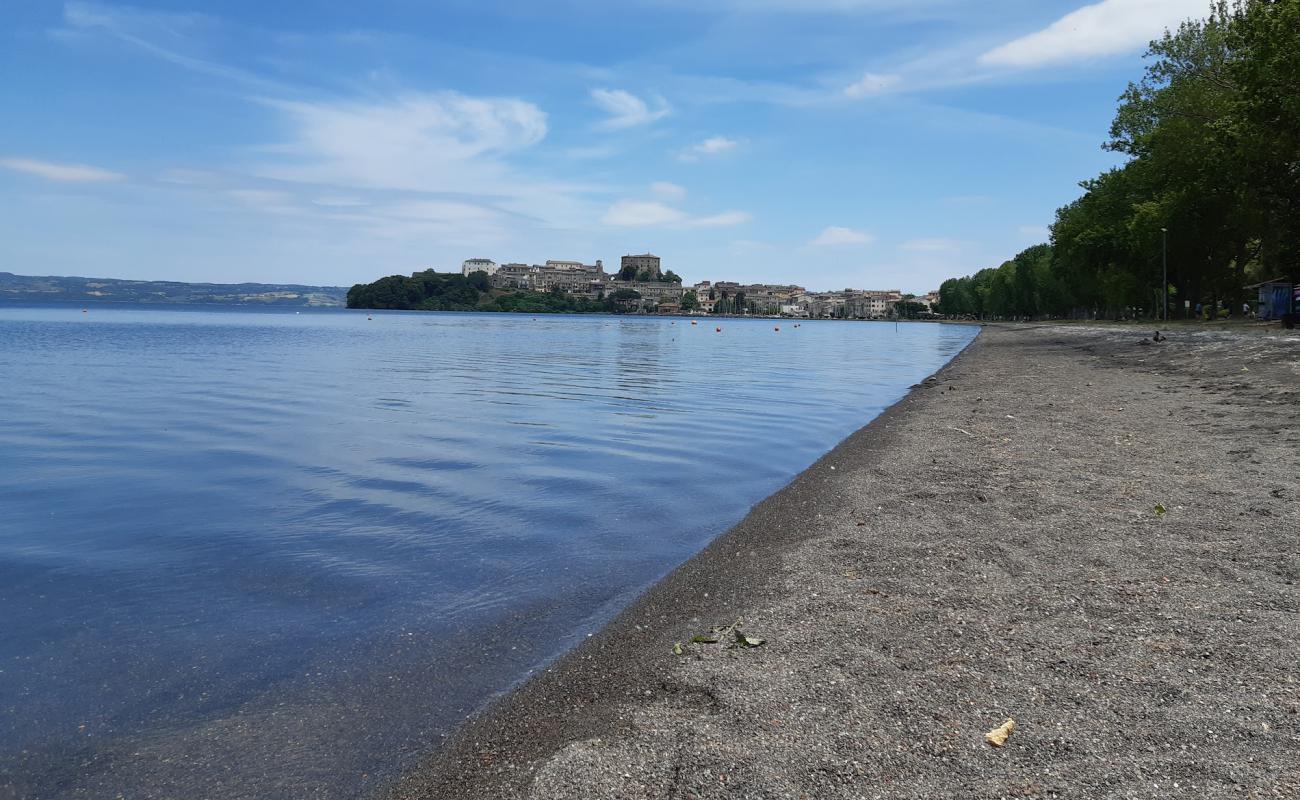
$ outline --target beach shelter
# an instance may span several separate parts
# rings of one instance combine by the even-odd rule
[[[1267,320],[1279,319],[1283,316],[1292,313],[1294,308],[1296,287],[1292,283],[1277,279],[1249,286],[1245,288],[1258,290],[1258,300],[1257,309],[1259,318]]]

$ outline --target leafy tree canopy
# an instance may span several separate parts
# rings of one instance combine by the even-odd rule
[[[1150,44],[1145,74],[1122,93],[1106,148],[1129,157],[1126,163],[1081,184],[1083,195],[1057,211],[1049,246],[1033,247],[998,267],[944,282],[941,289],[941,313],[985,317],[1063,315],[1078,311],[1112,315],[1158,314],[1165,303],[1224,303],[1237,308],[1246,284],[1282,275],[1300,281],[1300,90],[1300,3],[1295,0],[1218,0],[1206,18],[1187,22]],[[1166,245],[1169,283],[1162,290]]]

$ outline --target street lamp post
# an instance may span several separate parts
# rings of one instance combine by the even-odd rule
[[[1162,318],[1167,324],[1168,318],[1168,294],[1167,271],[1167,228],[1161,227],[1162,237]]]

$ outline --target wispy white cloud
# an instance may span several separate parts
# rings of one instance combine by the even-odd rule
[[[244,206],[260,213],[283,215],[300,215],[304,213],[303,208],[298,205],[294,196],[287,192],[262,189],[229,189],[224,193],[229,197]]]
[[[656,227],[679,228],[701,228],[731,226],[745,223],[752,217],[746,212],[734,210],[706,216],[693,216],[679,209],[658,201],[636,200],[627,199],[615,202],[607,211],[602,220],[603,224],[613,227]]]
[[[263,148],[264,157],[253,169],[262,178],[356,188],[508,196],[539,191],[539,183],[513,173],[505,158],[538,144],[547,134],[546,114],[534,105],[518,99],[472,97],[453,92],[409,94],[394,99],[365,101],[303,101],[263,100],[265,104],[281,113],[290,137],[285,141]]]
[[[394,192],[456,197],[496,221],[494,231],[574,228],[599,213],[586,196],[594,187],[561,181],[519,167],[515,157],[539,144],[548,133],[547,115],[533,103],[510,97],[475,97],[451,91],[376,94],[371,90],[351,98],[331,98],[195,55],[208,51],[223,23],[201,14],[177,14],[88,2],[71,2],[65,7],[63,32],[73,40],[98,35],[120,41],[161,60],[201,74],[217,77],[253,90],[250,100],[275,111],[284,136],[278,141],[245,150],[253,155],[242,163],[228,165],[220,174],[171,169],[159,181],[193,189],[206,189],[245,208],[261,212],[310,216],[313,220],[353,224],[413,235],[441,232],[430,219],[449,209],[425,207],[419,216],[406,213],[392,203]],[[362,211],[321,199],[320,186],[368,206]],[[288,189],[286,196],[268,196],[268,184]],[[480,240],[489,226],[479,220]],[[445,232],[456,236],[469,230],[456,228]]]
[[[182,13],[152,11],[126,6],[87,2],[68,2],[64,8],[63,20],[66,27],[53,31],[56,36],[65,38],[99,33],[122,42],[158,58],[197,72],[240,83],[266,91],[278,89],[280,85],[248,71],[193,55],[186,50],[195,46],[194,41],[218,26],[214,18],[194,12]]]
[[[858,80],[843,89],[843,94],[851,98],[860,98],[882,94],[897,87],[901,81],[901,76],[894,74],[884,74],[867,72]]]
[[[690,218],[684,212],[657,201],[622,200],[613,204],[605,214],[602,221],[606,225],[622,227],[657,226],[678,225]]]
[[[693,218],[688,227],[718,227],[739,225],[748,222],[753,218],[749,213],[737,210],[730,210],[715,215]]]
[[[329,195],[313,198],[311,202],[318,206],[333,208],[348,208],[363,207],[371,204],[367,201],[358,197]]]
[[[532,103],[513,98],[474,97],[447,91],[432,93],[413,93],[390,99],[334,101],[261,101],[281,113],[287,139],[263,148],[249,170],[261,180],[329,187],[330,192],[367,201],[374,208],[356,220],[365,221],[392,211],[386,193],[403,192],[449,199],[479,207],[504,231],[511,216],[515,227],[578,228],[598,212],[587,196],[599,188],[553,180],[518,167],[516,157],[536,146],[547,136],[547,115]],[[422,212],[438,213],[448,207],[423,206]]]
[[[741,142],[724,136],[714,136],[689,146],[678,153],[678,159],[687,162],[694,162],[706,157],[719,155],[734,150]]]
[[[86,183],[118,181],[126,179],[124,174],[88,165],[53,162],[27,158],[9,157],[11,158],[0,158],[0,168],[28,174],[49,180],[63,182]]]
[[[1075,10],[1043,29],[1010,41],[982,54],[978,59],[981,64],[1000,67],[1027,68],[1092,59],[1138,51],[1168,28],[1175,28],[1186,19],[1204,16],[1208,7],[1206,0],[1104,0]]]
[[[656,107],[652,110],[646,101],[625,90],[599,88],[591,90],[591,98],[610,116],[597,126],[604,130],[619,130],[648,124],[658,120],[670,113],[671,109],[663,98],[656,98]]]
[[[809,243],[814,246],[831,246],[864,245],[869,244],[875,240],[874,236],[865,232],[846,227],[836,226],[829,226]]]
[[[666,200],[674,200],[679,201],[685,198],[687,191],[683,186],[669,182],[656,182],[651,184],[650,188],[652,193]]]

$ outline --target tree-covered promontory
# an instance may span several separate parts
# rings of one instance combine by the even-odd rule
[[[572,296],[559,291],[541,292],[518,290],[493,289],[485,272],[474,272],[468,275],[427,270],[407,276],[395,275],[382,278],[372,283],[355,285],[347,293],[348,308],[372,309],[446,311],[486,311],[532,313],[618,313],[628,309],[613,298],[591,299]]]

